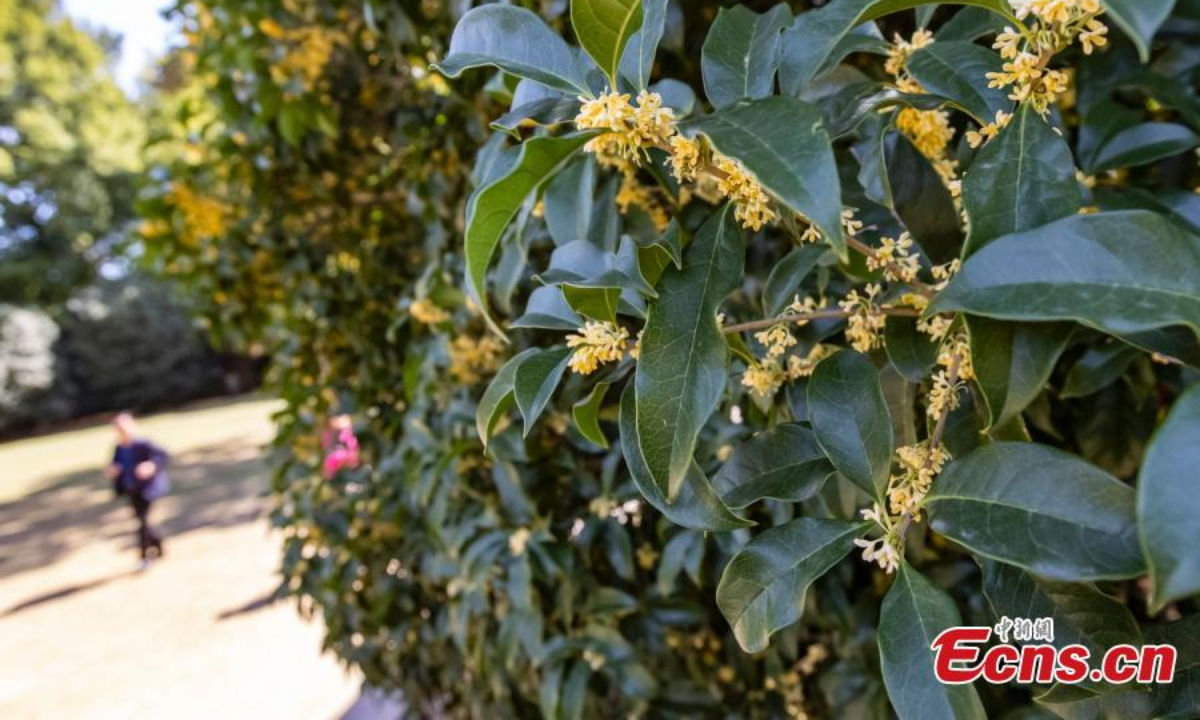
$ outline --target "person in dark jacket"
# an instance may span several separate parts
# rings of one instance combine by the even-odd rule
[[[123,412],[115,416],[112,423],[118,439],[111,463],[105,473],[112,479],[117,496],[128,496],[139,524],[138,535],[141,561],[138,566],[142,569],[147,568],[152,556],[160,558],[164,555],[162,537],[150,526],[149,513],[154,501],[166,494],[169,488],[169,480],[165,469],[168,462],[168,454],[155,443],[136,437],[136,423],[131,413]]]

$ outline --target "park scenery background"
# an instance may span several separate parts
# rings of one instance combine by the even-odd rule
[[[1200,716],[1200,8],[1190,0],[751,1],[683,0],[182,0],[178,2],[7,0],[0,9],[0,640],[0,717],[316,717],[1191,718]],[[1056,645],[1081,644],[1097,658],[1112,646],[1172,643],[1178,654],[1174,683],[938,683],[929,643],[952,625],[991,626],[1003,618],[1053,619]],[[101,472],[112,453],[107,417],[122,409],[147,416],[142,431],[171,452],[172,493],[154,505],[168,556],[136,573],[132,517]]]

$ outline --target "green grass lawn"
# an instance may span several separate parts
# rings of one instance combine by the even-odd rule
[[[99,420],[93,424],[67,431],[0,444],[0,503],[5,503],[37,491],[56,479],[94,469],[98,475],[110,459],[114,437],[108,422]],[[232,440],[251,437],[259,441],[269,439],[269,415],[279,407],[278,401],[257,396],[243,397],[230,400],[210,401],[141,418],[141,433],[164,447],[174,455]]]

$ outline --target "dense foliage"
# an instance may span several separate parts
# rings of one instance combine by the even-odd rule
[[[327,622],[327,644],[377,685],[401,688],[423,714],[668,715],[979,717],[1037,704],[1065,717],[1195,715],[1200,659],[1195,653],[1200,523],[1194,472],[1200,398],[1200,215],[1196,212],[1197,21],[1168,0],[979,0],[964,8],[888,0],[835,0],[818,8],[626,0],[481,5],[463,13],[440,3],[223,2],[180,4],[190,41],[169,67],[183,96],[173,135],[190,148],[145,203],[147,240],[159,269],[194,286],[217,333],[271,349],[273,384],[288,403],[280,418],[275,520],[285,531],[284,586]],[[1181,644],[1180,673],[1172,687],[942,685],[933,679],[928,642],[950,624],[989,625],[1000,616],[1054,617],[1059,640],[1099,649],[1156,637]],[[366,463],[324,479],[318,439],[330,415],[354,412]]]

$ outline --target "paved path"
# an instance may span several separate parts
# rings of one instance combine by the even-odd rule
[[[155,507],[155,522],[167,530],[167,558],[143,574],[134,573],[133,521],[129,507],[113,500],[107,484],[92,470],[77,467],[104,453],[108,438],[102,430],[71,434],[58,449],[53,436],[0,447],[0,477],[12,470],[14,457],[35,463],[28,443],[39,443],[44,464],[60,474],[45,476],[18,464],[25,486],[19,499],[5,498],[0,505],[0,718],[225,718],[340,718],[358,700],[360,680],[320,650],[321,627],[300,620],[292,603],[265,603],[276,582],[278,538],[269,532],[264,516],[266,477],[259,460],[259,445],[269,437],[268,403],[252,401],[197,410],[213,417],[173,414],[173,421],[147,422],[148,432],[173,450],[173,495]],[[172,428],[193,430],[185,438],[160,435]]]

